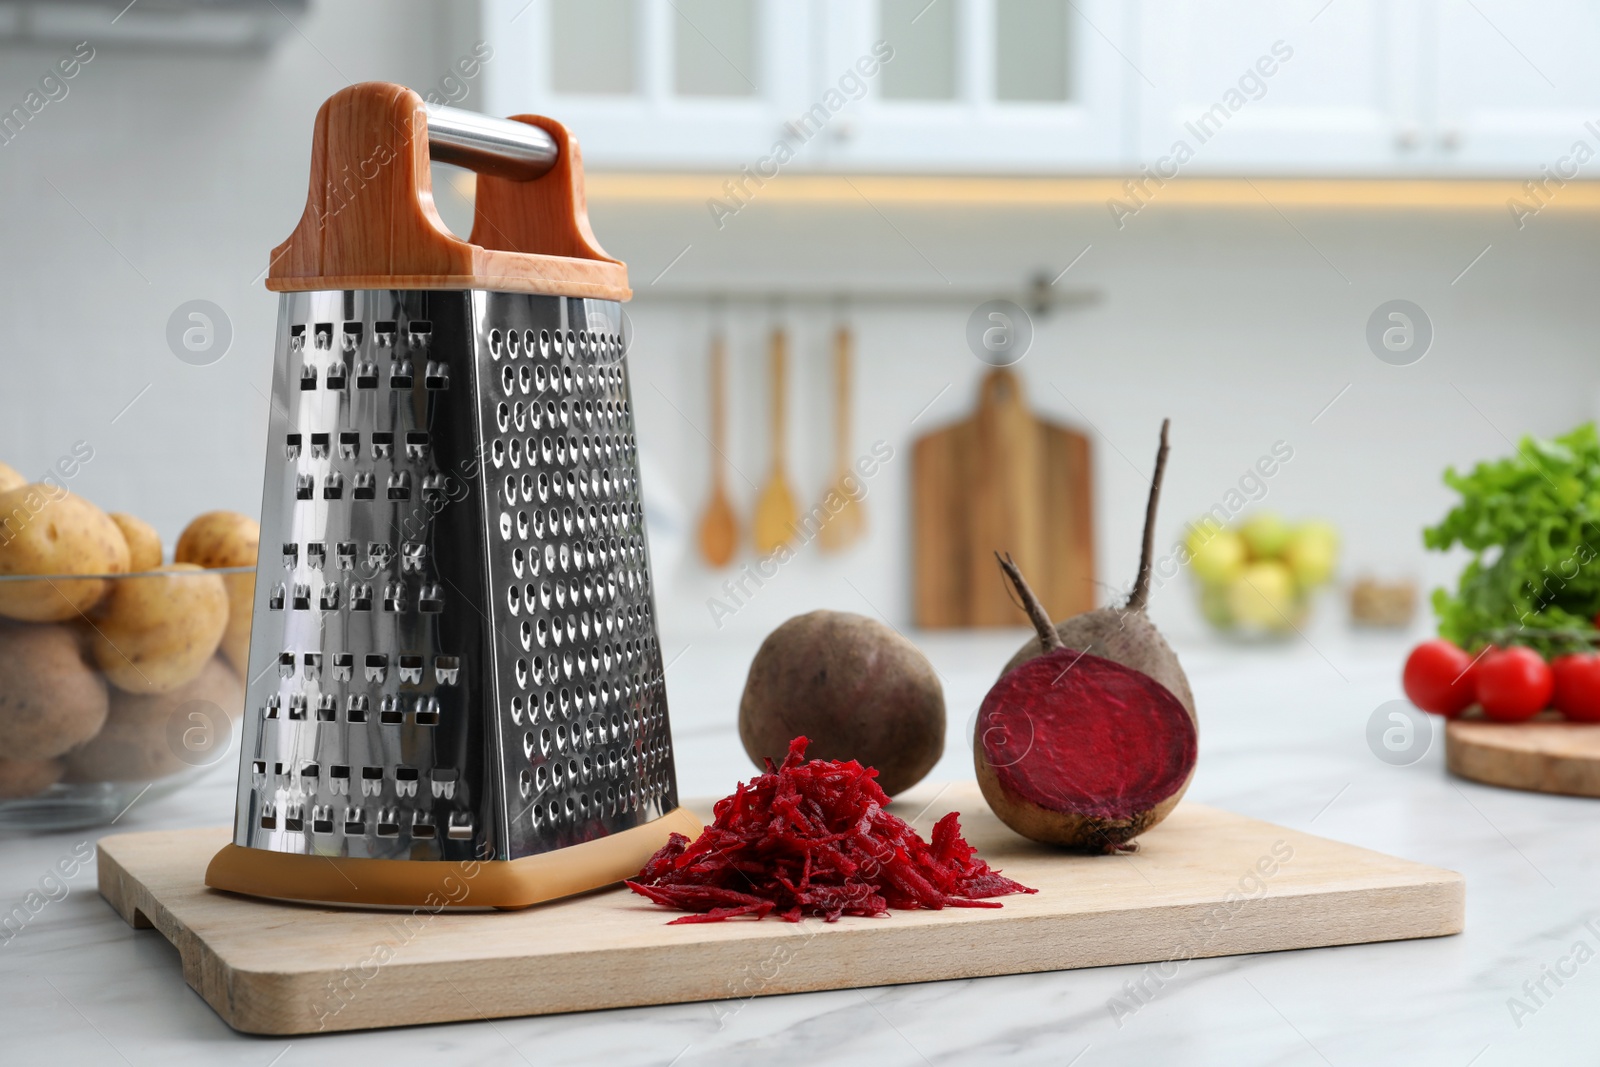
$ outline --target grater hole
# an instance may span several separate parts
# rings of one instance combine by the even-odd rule
[[[440,719],[439,703],[436,697],[427,696],[418,698],[414,715],[416,726],[438,726]]]
[[[490,331],[488,337],[488,344],[490,355],[493,360],[499,360],[502,353],[504,339],[500,330],[497,328]]]

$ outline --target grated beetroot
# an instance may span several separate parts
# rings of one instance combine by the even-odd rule
[[[739,785],[734,794],[716,803],[713,823],[694,841],[675,833],[627,886],[653,902],[691,913],[669,924],[715,922],[748,915],[759,919],[771,914],[793,923],[808,915],[834,922],[842,915],[877,917],[892,908],[904,910],[1002,906],[983,898],[1035,891],[992,870],[961,836],[958,813],[948,813],[934,826],[931,843],[924,841],[905,821],[883,810],[889,799],[876,782],[877,771],[857,763],[804,759],[808,738],[797,737],[780,767],[766,761],[767,772]]]

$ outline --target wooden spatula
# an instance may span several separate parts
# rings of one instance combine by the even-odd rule
[[[711,457],[712,491],[701,520],[698,533],[700,552],[707,563],[714,567],[722,567],[729,563],[736,550],[739,532],[737,518],[725,490],[724,469],[726,464],[725,367],[725,339],[719,331],[712,342],[710,371],[712,399],[711,405],[713,453]]]
[[[792,539],[797,518],[797,506],[786,476],[786,337],[783,327],[775,327],[771,338],[770,363],[772,406],[771,428],[772,434],[772,466],[768,481],[759,498],[754,519],[754,537],[757,549],[762,555],[772,554]]]
[[[865,516],[863,504],[851,491],[850,462],[851,387],[853,340],[849,326],[841,324],[836,331],[834,341],[836,392],[835,479],[824,499],[824,508],[830,508],[841,497],[843,502],[838,511],[830,511],[830,518],[820,527],[821,548],[830,553],[842,552],[860,538],[865,530]],[[863,488],[856,482],[855,487],[858,494]]]

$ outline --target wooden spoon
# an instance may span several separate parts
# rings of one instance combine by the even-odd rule
[[[771,338],[770,355],[772,399],[772,467],[768,482],[759,498],[754,519],[754,534],[757,550],[765,556],[785,546],[793,536],[797,518],[797,506],[785,474],[786,437],[785,426],[786,403],[785,394],[786,335],[781,327],[775,327]]]
[[[701,520],[698,533],[700,552],[709,565],[720,568],[728,564],[735,552],[739,535],[737,517],[725,491],[724,468],[726,463],[725,440],[725,340],[720,332],[714,337],[711,353],[712,417],[712,492]]]
[[[836,331],[834,341],[836,400],[836,478],[823,498],[825,511],[835,502],[835,495],[843,501],[838,511],[833,511],[820,530],[821,548],[831,553],[844,551],[864,534],[865,516],[861,500],[851,492],[851,484],[855,486],[855,493],[861,493],[864,487],[852,476],[850,451],[852,335],[848,325],[841,324]]]

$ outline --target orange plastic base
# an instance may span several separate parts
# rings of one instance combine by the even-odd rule
[[[697,817],[681,807],[652,822],[588,842],[510,861],[467,860],[461,861],[372,859],[292,854],[228,844],[211,859],[204,883],[215,889],[282,900],[378,907],[445,908],[519,908],[613,884],[636,874],[674,831],[694,839],[702,829]]]

